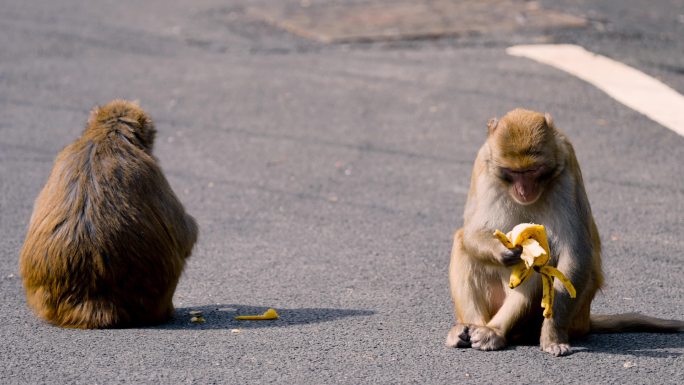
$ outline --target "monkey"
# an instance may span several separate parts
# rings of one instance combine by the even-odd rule
[[[487,125],[487,139],[478,152],[473,167],[470,186],[465,205],[463,227],[455,231],[449,267],[449,281],[456,322],[447,335],[446,346],[496,351],[507,346],[509,342],[523,342],[538,341],[542,350],[555,356],[564,356],[571,353],[570,340],[594,332],[676,332],[684,329],[684,321],[664,320],[635,313],[603,316],[590,315],[591,302],[604,281],[601,258],[601,242],[585,189],[579,164],[570,140],[554,123],[551,115],[522,109],[514,109],[500,119],[492,118]],[[572,300],[559,281],[554,282],[555,298],[552,317],[544,320],[540,306],[542,286],[539,274],[534,274],[514,290],[507,287],[512,265],[520,262],[521,248],[508,249],[492,235],[497,228],[506,231],[525,221],[540,224],[546,227],[551,253],[549,264],[558,268],[573,283],[578,295]]]
[[[193,217],[186,213],[182,204],[172,190],[152,152],[156,131],[154,123],[135,101],[116,100],[92,110],[82,135],[59,153],[46,183],[35,202],[26,237],[20,252],[19,265],[28,305],[38,317],[58,326],[70,328],[117,328],[160,324],[170,319],[174,311],[172,299],[177,283],[198,236],[198,227]]]

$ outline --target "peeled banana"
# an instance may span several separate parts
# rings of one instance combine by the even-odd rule
[[[554,267],[546,265],[550,258],[550,251],[544,225],[526,223],[517,224],[507,235],[497,229],[493,234],[506,248],[522,247],[521,262],[513,266],[509,280],[509,287],[514,288],[523,283],[531,274],[533,270],[538,272],[541,276],[543,293],[541,305],[544,309],[543,316],[549,319],[553,314],[552,310],[554,297],[553,282],[554,278],[558,278],[563,284],[572,299],[576,297],[576,291],[571,282],[559,270]]]

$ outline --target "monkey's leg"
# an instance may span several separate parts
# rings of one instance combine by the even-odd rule
[[[567,253],[561,253],[557,268],[567,276],[575,287],[577,291],[577,298],[571,298],[559,280],[554,280],[554,291],[553,316],[543,321],[540,339],[540,346],[542,350],[555,356],[563,356],[571,354],[571,348],[569,342],[569,333],[570,327],[577,312],[582,307],[586,308],[583,310],[588,313],[591,299],[587,304],[587,296],[593,296],[593,292],[587,289],[588,275],[578,263],[581,259],[574,256],[584,254],[577,254],[576,250],[574,255]]]
[[[555,294],[553,308],[553,316],[543,321],[540,339],[540,346],[542,350],[555,356],[564,356],[571,353],[571,348],[569,344],[569,327],[571,314],[570,309],[571,305],[568,301],[572,301],[562,288],[558,287],[558,282],[554,282],[554,288]]]
[[[535,293],[540,285],[539,277],[532,276],[523,284],[514,289],[505,288],[505,300],[493,317],[485,326],[474,327],[470,332],[472,347],[482,350],[496,350],[501,349],[507,345],[506,337],[516,324],[530,312],[533,298],[536,298]]]
[[[462,229],[454,235],[454,241],[449,269],[449,277],[451,293],[454,306],[454,311],[457,321],[456,325],[449,331],[446,342],[447,347],[471,347],[470,331],[474,325],[484,325],[491,316],[487,302],[487,285],[489,278],[485,275],[480,262],[471,257],[464,249],[462,241]]]

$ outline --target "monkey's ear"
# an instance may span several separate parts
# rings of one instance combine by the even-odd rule
[[[494,117],[494,118],[489,119],[488,124],[487,122],[488,132],[490,135],[496,128],[498,124],[498,119]]]
[[[553,119],[550,113],[545,113],[544,117],[545,119],[545,121],[548,127],[555,128],[554,124]]]
[[[87,122],[87,126],[91,126],[96,120],[101,107],[96,105],[90,112]]]

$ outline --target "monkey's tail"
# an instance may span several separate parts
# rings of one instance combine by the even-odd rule
[[[673,333],[684,331],[684,321],[662,319],[644,315],[639,313],[623,313],[625,314],[605,315],[591,315],[590,322],[590,329],[592,333],[617,333],[640,332]]]

